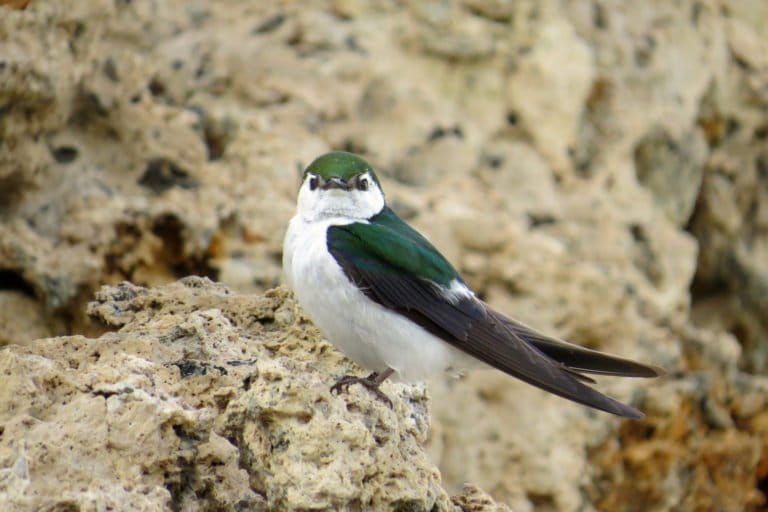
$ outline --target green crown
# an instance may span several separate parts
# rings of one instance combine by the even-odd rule
[[[367,173],[369,173],[375,182],[380,185],[377,177],[372,167],[364,160],[355,154],[339,151],[324,154],[314,160],[307,168],[304,173],[304,178],[309,173],[319,176],[324,180],[328,180],[333,177],[337,177],[349,182],[353,177]]]

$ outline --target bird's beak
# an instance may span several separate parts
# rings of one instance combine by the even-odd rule
[[[350,185],[340,177],[332,177],[327,180],[321,185],[321,189],[324,190],[336,189],[345,190],[350,190]]]

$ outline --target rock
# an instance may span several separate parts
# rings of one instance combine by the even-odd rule
[[[79,82],[90,70],[92,56],[103,33],[105,21],[111,9],[110,2],[98,0],[85,4],[78,2],[42,3],[25,10],[12,11],[6,7],[0,7],[4,10],[0,25],[0,38],[3,42],[3,55],[0,70],[0,139],[8,139],[29,134],[40,135],[63,126],[74,111]]]
[[[21,291],[13,290],[2,290],[0,294],[0,346],[10,343],[27,343],[37,339],[50,336],[62,327],[49,324],[52,320],[46,312],[35,299]]]
[[[665,132],[654,131],[642,139],[635,151],[635,162],[640,183],[649,188],[655,199],[672,221],[679,226],[685,226],[691,215],[700,190],[704,164],[708,150],[702,133],[698,130],[686,134],[681,141],[672,140]]]
[[[574,151],[580,119],[594,78],[593,58],[586,42],[579,37],[571,23],[560,14],[559,9],[548,4],[540,12],[541,21],[526,28],[532,31],[530,44],[520,47],[513,61],[513,71],[507,86],[507,108],[517,116],[529,132],[538,151],[546,157],[550,165],[559,173],[565,173],[569,166],[570,154]]]
[[[78,336],[44,339],[28,345],[7,347],[0,354],[4,384],[0,397],[3,433],[0,444],[0,501],[4,509],[29,510],[44,508],[123,508],[125,503],[138,510],[216,509],[225,510],[305,510],[309,508],[387,510],[506,510],[474,487],[452,501],[440,485],[440,475],[423,448],[429,425],[429,402],[423,386],[385,384],[385,391],[395,400],[392,410],[361,387],[351,387],[349,394],[332,395],[328,389],[336,377],[357,370],[316,335],[283,287],[261,296],[238,295],[206,279],[188,278],[162,288],[148,289],[126,283],[101,290],[88,312],[113,330],[95,339]]]
[[[411,4],[411,8],[418,23],[412,37],[417,45],[427,54],[454,61],[474,61],[492,56],[494,48],[494,39],[487,23],[481,19],[463,15],[455,2],[421,2]]]
[[[737,55],[736,62],[730,62],[728,70],[740,69],[741,80],[721,80],[710,88],[703,104],[700,123],[711,147],[711,155],[705,164],[702,187],[689,228],[701,244],[696,277],[694,307],[707,311],[714,300],[725,306],[706,323],[735,334],[744,348],[741,366],[751,372],[762,373],[768,366],[768,328],[764,313],[768,300],[768,281],[766,275],[766,202],[768,155],[765,150],[766,126],[764,118],[754,115],[752,107],[755,101],[763,105],[768,104],[765,54],[761,51],[767,42],[755,35],[760,32],[758,18],[766,6],[755,3],[747,3],[728,12],[725,31],[729,45]]]
[[[510,509],[504,505],[495,503],[490,496],[475,486],[471,485],[465,485],[461,494],[453,498],[453,502],[458,505],[463,512],[500,512],[509,511]]]
[[[472,11],[482,16],[484,16],[496,21],[509,21],[514,13],[514,8],[515,2],[512,0],[464,0],[464,4]]]
[[[764,502],[764,498],[754,485],[754,475],[759,474],[764,444],[761,438],[765,432],[764,427],[753,424],[742,430],[708,421],[705,405],[708,398],[720,401],[724,397],[711,398],[722,392],[723,381],[712,380],[702,375],[701,381],[694,376],[674,383],[671,382],[648,395],[645,402],[651,413],[645,422],[624,425],[618,438],[592,451],[591,463],[626,483],[608,487],[597,482],[588,491],[599,508],[606,509],[639,510],[648,507],[667,509],[749,510],[759,508]],[[731,401],[740,402],[740,393],[733,388],[727,392]],[[663,402],[663,412],[658,410],[654,403]],[[733,408],[727,407],[723,414],[733,414]],[[656,484],[661,481],[667,482],[663,487]],[[717,492],[713,488],[713,482],[717,482]]]

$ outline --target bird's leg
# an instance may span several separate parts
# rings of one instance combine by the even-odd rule
[[[392,401],[378,388],[386,379],[394,373],[394,369],[388,368],[381,373],[373,372],[365,378],[347,375],[341,378],[330,388],[331,392],[339,393],[343,391],[347,391],[350,385],[355,384],[361,384],[376,395],[376,397],[383,401],[390,407],[392,407]]]

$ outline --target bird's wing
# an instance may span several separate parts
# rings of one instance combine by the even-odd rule
[[[383,306],[402,314],[432,333],[461,350],[502,371],[545,390],[576,402],[624,417],[642,418],[641,412],[604,395],[584,384],[583,380],[591,380],[546,354],[546,350],[558,355],[557,350],[542,342],[544,349],[537,348],[535,342],[526,340],[513,322],[490,308],[470,294],[456,294],[449,291],[450,285],[457,282],[463,284],[457,273],[431,244],[389,211],[385,211],[370,222],[329,227],[327,235],[328,248],[347,276],[370,298]]]
[[[497,320],[523,340],[534,346],[549,357],[576,371],[594,374],[615,376],[651,378],[663,375],[664,371],[660,368],[643,364],[630,360],[583,347],[553,337],[547,336],[520,322],[509,318],[495,311],[490,312]]]

